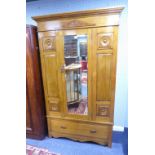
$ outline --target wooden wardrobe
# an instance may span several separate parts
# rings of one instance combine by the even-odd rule
[[[118,38],[119,16],[123,8],[118,6],[117,8],[113,8],[92,10],[59,14],[55,14],[42,16],[37,16],[32,18],[37,22],[38,27],[38,31],[40,54],[41,60],[43,81],[45,94],[47,119],[48,121],[48,131],[49,137],[65,137],[76,140],[83,141],[93,141],[111,147],[112,141],[113,118],[114,114],[115,85],[116,77],[117,46]]]
[[[37,28],[36,26],[28,25],[26,27],[26,134],[27,138],[43,139],[45,136],[47,132],[47,127],[45,116],[45,108],[44,97],[41,74],[41,69],[40,60],[38,43],[37,36]]]

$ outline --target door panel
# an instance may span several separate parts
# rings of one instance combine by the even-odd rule
[[[96,99],[98,101],[107,101],[111,100],[111,72],[110,74],[111,68],[111,61],[112,61],[111,59],[112,55],[110,54],[104,54],[100,53],[96,55],[97,62],[96,65],[97,78],[96,81],[96,92],[97,90]]]
[[[31,34],[30,35],[30,31],[27,27],[26,31],[27,35],[26,40],[26,127],[27,133],[35,133],[35,129],[33,127],[34,121],[36,114],[35,108],[34,107],[36,103],[34,84],[34,80],[33,63],[33,56],[31,50],[31,42],[30,38]],[[33,111],[33,116],[32,114]],[[36,124],[35,126],[37,126]]]
[[[59,49],[59,40],[58,36],[55,31],[49,31],[47,32],[39,32],[38,37],[39,35],[39,43],[41,51],[40,52],[41,57],[42,71],[44,88],[46,104],[46,110],[47,114],[53,113],[51,114],[53,115],[60,115],[61,107],[63,101],[62,100],[62,90],[61,92],[62,86],[61,74],[60,65],[60,58],[61,52]]]
[[[58,83],[58,74],[57,63],[56,54],[54,53],[50,54],[46,54],[44,57],[45,67],[46,77],[47,91],[48,97],[56,97],[60,96],[57,94],[59,94]]]
[[[93,43],[94,41],[93,48],[93,57],[92,61],[93,79],[93,84],[92,82],[93,88],[93,110],[94,108],[93,115],[93,119],[98,121],[102,121],[113,122],[113,117],[115,90],[116,67],[116,57],[117,51],[116,47],[117,43],[117,28],[115,27],[106,27],[104,28],[97,28],[92,30],[93,36]]]
[[[32,131],[32,118],[30,109],[30,105],[29,100],[28,93],[26,93],[26,130],[31,131]]]

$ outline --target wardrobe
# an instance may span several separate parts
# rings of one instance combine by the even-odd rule
[[[45,115],[45,107],[44,96],[41,72],[41,68],[40,59],[38,42],[37,35],[37,27],[32,25],[26,25],[26,136],[27,138],[42,139],[46,136],[47,132],[47,125]]]
[[[66,137],[74,140],[83,141],[91,141],[111,147],[112,143],[112,135],[114,111],[115,88],[117,55],[118,34],[119,18],[124,7],[118,7],[116,8],[112,8],[91,10],[48,15],[32,17],[37,23],[42,72],[43,81],[46,105],[46,116],[48,124],[48,133],[49,137]]]

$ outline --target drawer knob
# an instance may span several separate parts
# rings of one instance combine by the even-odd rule
[[[90,133],[96,133],[96,130],[90,130]]]
[[[62,129],[66,129],[66,127],[65,126],[61,126]]]

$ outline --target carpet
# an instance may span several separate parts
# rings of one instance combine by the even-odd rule
[[[71,113],[76,114],[87,115],[88,111],[87,110],[87,101],[88,103],[87,98],[82,98],[78,106],[79,107],[73,107],[68,109],[68,112]]]
[[[112,148],[108,148],[107,146],[103,146],[95,143],[87,142],[79,142],[63,138],[48,138],[48,137],[43,140],[37,140],[27,139],[27,144],[33,145],[39,147],[47,148],[50,151],[58,152],[62,155],[123,155],[123,148],[121,144],[114,143],[112,144]]]
[[[40,148],[33,146],[27,144],[26,147],[26,155],[59,155],[61,154],[50,152],[47,150],[49,149],[41,148]]]
[[[81,78],[81,84],[86,84],[87,86],[87,74],[84,74],[84,72]]]

